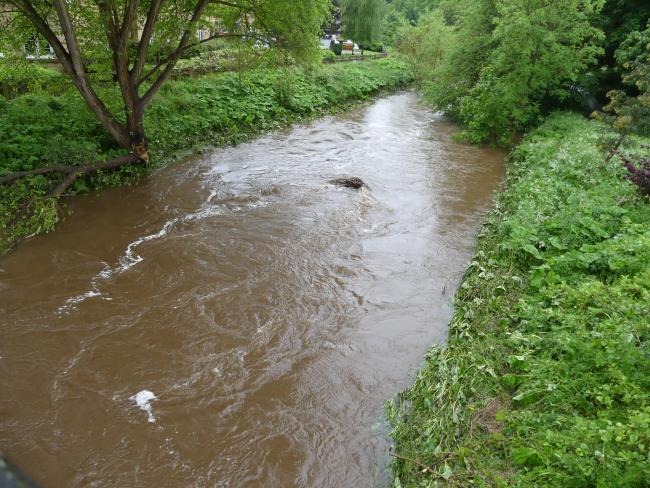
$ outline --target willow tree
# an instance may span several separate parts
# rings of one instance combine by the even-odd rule
[[[369,44],[377,41],[381,37],[384,19],[386,5],[384,0],[344,0],[341,2],[343,21],[343,31],[345,36],[359,43]]]
[[[323,20],[328,14],[329,0],[308,0],[297,3],[292,0],[12,0],[0,0],[0,29],[5,50],[20,49],[27,39],[36,33],[50,45],[63,70],[94,115],[118,146],[129,151],[128,155],[115,160],[86,166],[49,167],[9,175],[0,179],[1,184],[32,174],[59,173],[67,174],[62,186],[71,184],[77,174],[150,160],[145,127],[145,112],[163,85],[169,80],[178,61],[186,50],[200,43],[219,37],[236,38],[243,42],[255,41],[289,51],[297,59],[315,58],[318,52],[317,37]],[[112,81],[121,94],[121,107],[111,109],[97,88],[97,70],[103,66],[110,68]],[[196,34],[199,28],[215,31],[217,22],[220,29],[199,41]],[[154,62],[150,53],[153,45],[166,55]]]

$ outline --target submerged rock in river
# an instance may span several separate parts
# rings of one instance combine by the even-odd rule
[[[337,186],[345,187],[355,189],[360,189],[367,186],[364,181],[360,178],[356,177],[344,177],[340,178],[336,178],[328,181],[328,182]]]

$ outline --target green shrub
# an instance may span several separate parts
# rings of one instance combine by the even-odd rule
[[[233,53],[226,50],[210,51],[200,53],[196,56],[191,58],[179,60],[174,69],[175,74],[179,74],[184,76],[190,74],[204,74],[221,71],[226,71],[228,63],[232,64]]]
[[[44,68],[35,64],[19,58],[13,58],[10,60],[4,59],[0,59],[0,96],[9,99],[28,93],[44,93],[52,95],[57,95],[62,93],[68,89],[69,85],[69,80],[65,75],[55,70]]]
[[[323,60],[326,61],[330,61],[336,58],[336,54],[330,49],[323,49],[321,52]]]
[[[382,43],[376,42],[375,43],[365,44],[359,44],[360,49],[367,51],[377,52],[381,53],[384,49],[384,45]]]

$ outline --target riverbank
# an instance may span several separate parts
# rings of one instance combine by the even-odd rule
[[[650,205],[624,177],[625,170],[616,159],[601,169],[604,157],[597,146],[604,128],[576,115],[558,113],[525,138],[510,156],[506,184],[480,233],[477,250],[457,294],[447,347],[431,349],[413,387],[400,395],[388,408],[394,430],[396,487],[453,486],[643,486],[650,484],[650,406],[650,357],[647,344],[650,329]]]
[[[201,78],[172,81],[165,85],[147,113],[146,122],[153,163],[147,168],[132,167],[77,180],[70,193],[83,193],[114,185],[131,183],[134,178],[159,167],[174,158],[180,151],[208,145],[213,146],[233,144],[246,140],[261,132],[285,126],[304,119],[330,113],[385,90],[398,88],[411,82],[412,76],[406,64],[392,59],[322,66],[311,70],[289,69],[270,69],[207,75]],[[71,163],[81,165],[122,155],[76,93],[70,92],[59,96],[27,95],[9,101],[0,99],[0,174]],[[57,201],[46,196],[58,180],[37,176],[3,187],[0,197],[0,254],[7,251],[15,242],[25,237],[52,230],[60,219]],[[117,93],[112,99],[117,103]]]

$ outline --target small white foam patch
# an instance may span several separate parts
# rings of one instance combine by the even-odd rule
[[[165,236],[169,233],[169,229],[180,220],[176,218],[170,220],[165,223],[159,232],[139,238],[128,245],[124,254],[120,261],[120,266],[109,274],[108,277],[112,274],[126,271],[144,260],[140,255],[136,254],[134,250],[140,245],[146,242],[159,239]]]
[[[133,396],[129,397],[129,399],[136,402],[136,404],[139,408],[147,413],[149,423],[155,423],[156,421],[155,417],[152,411],[151,401],[158,399],[155,394],[148,390],[142,390]]]
[[[206,202],[206,203],[210,203],[218,194],[217,190],[212,189],[210,194]]]

